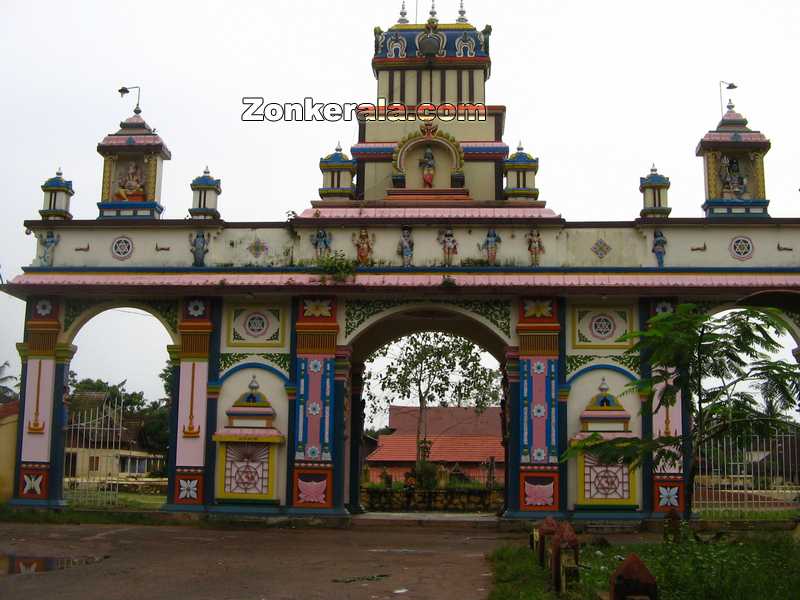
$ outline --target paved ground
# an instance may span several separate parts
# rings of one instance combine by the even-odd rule
[[[468,600],[486,598],[491,585],[490,568],[484,556],[499,544],[525,540],[524,534],[481,529],[412,527],[394,528],[368,527],[345,530],[302,529],[223,529],[105,525],[37,525],[0,523],[0,552],[8,555],[66,557],[109,556],[98,563],[35,575],[0,575],[0,596],[3,600],[41,598],[75,599],[218,600],[308,600],[451,599]],[[362,579],[379,575],[388,575],[377,580]],[[360,578],[350,582],[332,581]]]

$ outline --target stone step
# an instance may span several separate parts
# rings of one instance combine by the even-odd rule
[[[499,520],[497,516],[492,514],[472,513],[415,512],[369,512],[359,515],[354,515],[351,519],[351,526],[360,528],[367,527],[411,527],[462,528],[497,529]]]
[[[589,521],[575,524],[576,530],[580,528],[583,533],[592,534],[625,533],[634,533],[640,531],[642,526],[641,521]]]

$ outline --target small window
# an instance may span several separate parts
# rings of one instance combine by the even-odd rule
[[[95,472],[99,471],[99,456],[90,456],[89,459],[89,471]]]

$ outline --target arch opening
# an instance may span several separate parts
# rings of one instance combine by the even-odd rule
[[[176,335],[154,309],[133,303],[96,305],[76,316],[64,334],[65,343],[73,343],[74,355],[65,366],[63,457],[63,489],[65,501],[74,506],[98,506],[158,509],[166,502],[168,454],[170,443],[170,408],[177,389],[176,370],[170,360],[168,349],[176,340]]]
[[[498,512],[505,507],[508,463],[505,446],[506,430],[504,419],[506,400],[503,371],[508,344],[501,334],[471,315],[443,307],[420,304],[384,314],[370,323],[352,338],[353,389],[351,418],[347,420],[346,501],[352,513],[367,510],[465,510],[473,512]],[[378,382],[393,359],[375,354],[382,348],[400,349],[415,334],[440,333],[460,339],[479,356],[480,369],[497,372],[494,382],[495,399],[480,413],[473,406],[438,406],[448,398],[432,396],[421,411],[419,399],[413,395],[406,399],[382,390]],[[374,402],[376,395],[387,411],[378,414],[366,401]]]

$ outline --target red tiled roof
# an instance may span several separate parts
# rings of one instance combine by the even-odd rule
[[[504,462],[504,449],[502,445],[500,436],[452,435],[430,436],[432,444],[429,461],[435,463],[439,462],[452,463],[475,463],[488,462],[490,458],[494,456],[496,462],[500,463]],[[399,434],[380,435],[378,448],[366,458],[368,462],[414,462],[416,458],[416,436]]]
[[[460,436],[468,435],[479,436],[501,437],[501,419],[499,407],[489,407],[480,414],[470,407],[430,407],[426,409],[427,433],[429,437],[441,435]],[[390,405],[389,410],[389,427],[393,429],[395,435],[416,435],[419,408],[414,406]]]
[[[14,415],[19,413],[19,400],[15,400],[10,402],[0,404],[0,418],[4,418],[9,416]]]

